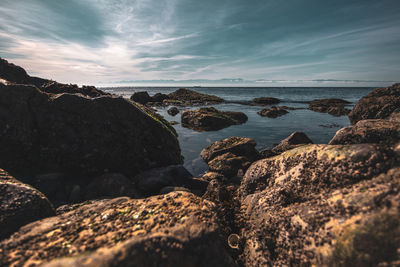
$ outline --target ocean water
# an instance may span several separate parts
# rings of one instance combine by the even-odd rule
[[[207,166],[200,157],[201,150],[216,141],[232,136],[250,137],[257,141],[257,149],[271,148],[295,131],[303,131],[314,143],[327,144],[338,129],[351,125],[347,116],[335,117],[325,113],[318,113],[307,109],[291,110],[286,115],[273,119],[260,116],[256,113],[264,107],[250,106],[237,103],[251,100],[256,97],[275,97],[283,101],[278,105],[285,105],[290,107],[305,108],[309,107],[305,102],[316,99],[329,98],[340,98],[351,102],[350,108],[363,96],[374,88],[346,88],[309,87],[273,88],[211,87],[202,87],[200,88],[188,88],[199,92],[216,95],[225,99],[228,103],[213,105],[220,110],[239,111],[243,112],[248,116],[248,120],[245,124],[232,126],[218,131],[200,132],[185,128],[178,124],[173,126],[179,135],[178,139],[185,159],[184,165],[194,176],[199,176],[207,171]],[[121,87],[117,88],[102,88],[106,91],[129,98],[134,92],[146,91],[151,95],[161,92],[166,94],[175,91],[179,87]],[[164,116],[166,120],[180,122],[180,113],[174,117],[169,115],[167,111],[169,107],[157,109],[158,113]],[[179,111],[200,108],[196,107],[181,108]]]

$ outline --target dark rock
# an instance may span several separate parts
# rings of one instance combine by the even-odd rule
[[[189,106],[201,104],[205,105],[216,104],[224,102],[224,99],[221,98],[216,96],[206,94],[202,94],[195,91],[183,88],[181,88],[172,93],[168,94],[169,99],[168,99],[167,103],[172,104],[174,104],[182,106]]]
[[[106,95],[110,95],[106,93],[105,93],[100,90],[99,90],[93,86],[83,86],[79,89],[78,85],[70,84],[63,84],[52,81],[49,82],[44,84],[39,88],[42,92],[44,92],[54,94],[68,93],[69,94],[81,94],[85,96],[92,97],[97,97]]]
[[[216,157],[210,161],[208,163],[210,170],[210,171],[220,173],[225,176],[227,177],[240,176],[239,171],[241,171],[241,176],[243,175],[245,170],[251,165],[251,162],[246,157],[240,156],[235,155],[229,152],[224,154],[223,154]]]
[[[254,98],[253,101],[254,103],[262,105],[266,105],[277,104],[281,102],[279,99],[271,97],[261,97],[257,98]]]
[[[272,149],[265,148],[267,149],[263,149],[259,151],[261,159],[262,158],[268,158],[278,155],[272,151]]]
[[[0,168],[0,239],[5,238],[16,231],[22,226],[41,219],[55,215],[55,211],[51,204],[45,196],[34,188],[23,183],[11,176],[6,172]]]
[[[260,116],[272,118],[276,118],[280,116],[282,116],[288,113],[290,113],[285,109],[280,107],[272,106],[272,107],[268,109],[264,109],[258,112],[257,112]]]
[[[165,94],[160,93],[156,93],[156,94],[152,96],[150,101],[153,102],[162,102],[167,99],[169,99],[169,96]]]
[[[0,243],[0,266],[8,266],[12,264],[17,266],[24,265],[36,266],[45,264],[50,261],[46,266],[237,266],[225,248],[226,239],[223,235],[217,218],[215,204],[187,192],[174,192],[169,194],[143,199],[131,199],[124,197],[107,200],[100,200],[87,205],[83,205],[69,212],[24,226],[19,232]]]
[[[169,111],[167,111],[169,115],[174,116],[178,114],[179,112],[178,108],[176,107],[171,107],[171,108],[167,110]]]
[[[335,135],[329,143],[330,145],[345,144],[375,143],[384,143],[392,145],[400,141],[400,122],[396,121],[392,121],[380,119],[370,119],[358,121],[355,125],[343,128],[337,131]]]
[[[132,182],[125,176],[121,174],[117,173],[106,173],[99,177],[93,179],[93,181],[87,186],[85,199],[93,199],[103,197],[116,197],[123,196],[134,197],[138,197],[138,194]]]
[[[194,176],[181,165],[171,165],[171,166],[149,170],[138,175],[133,178],[134,183],[137,184],[137,188],[142,191],[146,195],[155,195],[159,193],[161,189],[167,186],[181,186],[186,187],[190,189],[187,185]]]
[[[0,126],[0,145],[2,149],[0,156],[0,164],[11,173],[21,176],[32,176],[42,173],[60,172],[87,175],[101,175],[107,170],[111,172],[119,172],[128,176],[132,176],[148,169],[180,163],[181,159],[179,145],[175,135],[169,124],[165,124],[156,117],[131,101],[120,98],[107,96],[95,98],[89,98],[76,94],[69,94],[51,95],[40,91],[33,86],[19,85],[5,85],[0,82],[0,117],[2,122]]]
[[[181,121],[183,127],[189,128],[198,131],[214,131],[218,130],[234,125],[242,124],[247,121],[247,117],[243,112],[220,111],[212,107],[207,108],[202,108],[194,110],[187,110],[182,112]]]
[[[179,123],[180,122],[174,121],[169,121],[170,125],[178,125]]]
[[[208,182],[209,182],[215,179],[219,180],[223,181],[222,180],[226,179],[226,177],[220,173],[214,172],[209,172],[205,173],[202,177],[202,179]]]
[[[144,105],[149,102],[153,100],[152,99],[146,91],[142,91],[144,92],[135,92],[130,98],[131,100]]]
[[[30,77],[22,67],[20,67],[8,62],[7,60],[0,58],[0,78],[8,81],[14,83],[24,84],[28,84],[30,80]]]
[[[169,186],[165,186],[167,187],[163,187],[160,191],[160,194],[167,194],[173,192],[180,192],[178,191],[190,192],[190,190],[184,187]]]
[[[327,113],[334,116],[340,116],[347,115],[350,111],[349,109],[345,108],[345,105],[350,104],[350,102],[340,99],[330,98],[332,99],[320,99],[314,100],[309,102],[309,109],[314,111],[323,113]]]
[[[223,203],[229,200],[230,199],[228,190],[226,190],[226,185],[219,179],[214,179],[209,182],[209,183],[206,191],[203,196],[203,198],[213,202],[216,203]]]
[[[400,110],[400,83],[384,88],[378,88],[374,90],[359,100],[349,115],[350,122],[355,125],[359,120],[371,119],[385,119],[389,117],[393,112]]]
[[[279,154],[287,150],[289,150],[299,146],[300,145],[308,144],[312,144],[313,142],[308,137],[305,133],[296,131],[297,132],[293,132],[290,136],[283,140],[276,146],[271,151],[275,154]]]

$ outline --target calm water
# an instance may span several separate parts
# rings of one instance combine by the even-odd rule
[[[256,140],[258,149],[270,148],[295,131],[301,131],[306,133],[314,143],[327,143],[333,137],[337,130],[350,125],[348,116],[336,117],[323,113],[319,113],[304,109],[289,111],[289,114],[273,119],[259,116],[257,113],[262,107],[242,105],[234,103],[214,105],[217,109],[244,112],[249,118],[245,124],[232,126],[218,131],[208,132],[197,132],[184,128],[179,124],[174,126],[179,136],[179,141],[185,161],[184,166],[194,175],[200,175],[207,170],[207,166],[199,156],[202,149],[214,142],[232,136],[250,137]],[[374,88],[267,88],[220,88],[202,87],[200,88],[189,88],[196,91],[219,96],[229,101],[249,101],[256,97],[275,97],[281,99],[281,105],[293,107],[309,107],[304,102],[316,99],[327,98],[340,98],[355,103]],[[104,90],[127,97],[138,91],[148,91],[150,95],[160,92],[166,94],[174,91],[178,88],[172,87],[136,87],[122,88],[104,88]],[[159,108],[158,112],[168,120],[180,122],[180,113],[174,117],[167,114],[167,108]],[[199,108],[184,108],[179,110]]]

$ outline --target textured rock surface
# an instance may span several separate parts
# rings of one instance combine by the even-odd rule
[[[354,124],[361,120],[370,119],[385,119],[389,117],[392,113],[396,111],[398,112],[400,108],[400,84],[394,84],[393,86],[384,88],[378,88],[374,90],[359,100],[349,115],[350,122]]]
[[[329,146],[325,145],[308,145],[285,152],[273,158],[261,160],[253,164],[246,173],[241,184],[242,203],[241,210],[246,222],[242,231],[244,243],[243,260],[245,266],[377,266],[379,262],[385,266],[395,266],[400,259],[398,252],[400,233],[399,207],[400,177],[400,170],[395,168],[384,174],[392,166],[398,164],[392,151],[372,145]]]
[[[178,108],[176,107],[171,107],[171,108],[167,110],[169,111],[167,111],[169,115],[174,116],[178,114],[179,112]]]
[[[145,91],[141,92],[135,92],[130,98],[131,100],[144,105],[144,104],[151,101],[151,96],[150,98],[149,94]]]
[[[220,103],[224,102],[224,99],[221,98],[213,95],[211,95],[199,93],[195,91],[183,88],[181,88],[173,92],[168,95],[169,99],[168,98],[169,103],[171,103],[182,106],[188,106],[201,104],[208,105]]]
[[[207,108],[202,108],[194,110],[187,110],[182,112],[181,121],[183,127],[189,128],[198,131],[214,131],[218,130],[234,125],[242,124],[246,122],[248,118],[243,112],[220,111],[212,107]]]
[[[272,106],[271,108],[267,109],[262,109],[261,111],[257,112],[260,116],[264,117],[275,118],[282,116],[288,113],[290,113],[285,109],[280,107]]]
[[[333,98],[331,99],[320,99],[314,100],[309,102],[309,109],[318,112],[327,113],[334,116],[341,116],[346,115],[351,111],[345,107],[346,104],[350,104],[350,102],[341,99],[337,99]]]
[[[0,145],[2,149],[0,156],[0,164],[11,173],[37,174],[54,172],[96,174],[102,174],[106,168],[110,172],[119,172],[129,176],[151,168],[179,163],[181,161],[179,145],[177,140],[169,125],[163,123],[150,113],[146,112],[131,101],[122,98],[108,97],[88,98],[78,95],[67,94],[53,95],[42,93],[36,87],[21,85],[5,85],[0,82],[0,116],[2,123],[0,127]]]
[[[5,266],[10,264],[36,266],[61,257],[73,257],[54,262],[48,266],[209,266],[236,266],[224,247],[227,238],[221,235],[221,230],[216,217],[214,204],[186,192],[174,192],[166,195],[136,200],[125,198],[99,201],[79,207],[72,211],[50,218],[27,225],[14,235],[0,243],[0,265]]]
[[[294,148],[300,145],[307,144],[313,144],[312,140],[308,138],[308,137],[305,133],[296,131],[283,140],[276,146],[272,149],[272,153],[279,154],[283,152]]]
[[[34,221],[47,217],[55,215],[55,211],[46,197],[41,193],[35,189],[19,181],[0,168],[0,240],[8,236],[14,232],[20,227]]]
[[[358,121],[355,125],[343,128],[337,131],[335,135],[329,143],[333,145],[340,144],[349,144],[372,143],[381,143],[394,144],[400,141],[400,121],[392,121],[380,119],[369,119],[365,120]]]
[[[267,105],[276,104],[280,103],[280,100],[276,98],[270,97],[258,97],[260,98],[255,98],[254,97],[253,102],[260,105]]]

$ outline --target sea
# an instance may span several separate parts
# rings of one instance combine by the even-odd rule
[[[198,132],[183,127],[180,123],[180,113],[175,116],[170,116],[166,111],[171,107],[163,107],[157,108],[157,112],[163,116],[166,120],[179,122],[179,124],[173,126],[178,134],[178,138],[184,159],[184,166],[195,176],[201,176],[209,169],[200,156],[201,150],[214,142],[232,136],[252,137],[257,143],[257,149],[271,148],[295,131],[304,132],[315,144],[327,144],[339,129],[351,125],[347,116],[335,117],[325,113],[319,113],[306,109],[308,106],[307,102],[315,99],[338,98],[351,102],[348,108],[352,108],[359,99],[375,88],[367,87],[262,87],[184,87],[202,93],[220,96],[228,102],[212,106],[218,109],[226,111],[242,111],[248,116],[248,121],[241,125],[236,125],[217,131]],[[256,113],[264,107],[240,104],[257,97],[274,97],[282,100],[279,105],[305,109],[289,110],[289,114],[276,118],[261,117]],[[181,87],[114,87],[112,88],[101,88],[105,91],[128,98],[135,92],[146,91],[151,95],[158,93],[169,94]],[[180,111],[199,108],[199,106],[183,108],[178,107]]]

